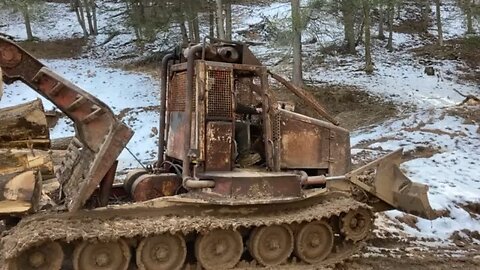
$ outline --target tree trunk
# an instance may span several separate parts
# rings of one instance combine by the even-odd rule
[[[75,0],[75,11],[77,18],[78,21],[83,31],[84,38],[88,36],[88,33],[85,22],[83,8],[81,3],[80,0]]]
[[[348,53],[354,54],[356,53],[355,44],[355,39],[354,20],[355,10],[354,6],[355,4],[355,0],[343,0],[342,3],[342,8],[344,27],[344,31],[346,44],[346,48]]]
[[[373,72],[373,66],[371,52],[371,41],[370,24],[371,26],[370,17],[370,0],[363,0],[364,19],[365,27],[364,25],[365,35],[365,70],[367,74],[369,74]]]
[[[466,34],[474,34],[475,32],[474,27],[473,29],[472,11],[472,7],[474,4],[473,0],[466,0],[465,10],[466,20],[466,25],[467,27]]]
[[[439,46],[443,46],[443,34],[441,16],[441,9],[440,11],[441,5],[441,0],[435,0],[436,8],[436,19],[437,23],[438,39],[438,44]]]
[[[192,18],[189,13],[187,17],[188,31],[188,36],[190,41],[193,42],[193,41],[195,38],[195,36],[193,22]]]
[[[194,40],[193,38],[194,43],[199,43],[200,41],[200,36],[199,23],[198,12],[196,9],[193,13],[193,34]]]
[[[69,3],[69,5],[70,3],[69,8],[71,12],[75,11],[76,7],[76,0],[70,0]]]
[[[28,4],[26,4],[22,7],[22,11],[24,19],[26,30],[27,36],[27,40],[31,41],[32,40],[34,39],[31,26],[30,13]]]
[[[293,73],[292,80],[293,84],[299,87],[303,87],[302,64],[302,52],[301,35],[302,31],[301,26],[300,4],[300,0],[291,0],[292,23],[293,41]]]
[[[213,10],[209,10],[209,35],[210,37],[214,37],[215,35],[215,19],[214,12]]]
[[[223,12],[223,7],[222,0],[216,0],[217,14],[217,28],[218,38],[223,39],[225,39],[224,19]]]
[[[394,10],[394,4],[393,0],[389,0],[388,5],[387,11],[388,23],[388,28],[389,34],[386,49],[391,52],[393,51],[393,28]]]
[[[0,80],[0,101],[3,95],[3,80],[4,79]],[[1,66],[0,69],[0,78],[3,78],[2,71]]]
[[[187,5],[185,10],[187,19],[188,31],[188,35],[190,42],[195,42],[196,36],[196,34],[195,20],[196,15],[194,13],[194,8],[193,6],[195,5],[194,1],[191,0],[187,2]]]
[[[97,13],[97,9],[95,0],[90,0],[90,4],[92,12],[92,16],[93,26],[95,34],[96,35],[98,34],[98,30]]]
[[[399,20],[401,19],[402,2],[402,1],[397,0],[396,2],[397,4],[397,10],[396,8],[397,14],[396,19]]]
[[[232,40],[232,11],[231,4],[230,0],[227,0],[226,4],[225,5],[225,16],[226,38],[228,40]]]
[[[182,38],[182,41],[183,45],[188,45],[189,42],[187,29],[185,25],[185,23],[183,20],[179,22]]]
[[[38,98],[37,100],[27,103],[0,109],[0,148],[29,148],[48,149],[50,145],[49,132],[47,122],[42,103]]]
[[[85,12],[87,20],[89,32],[90,35],[95,35],[95,33],[92,20],[92,16],[91,12],[90,1],[88,0],[83,0],[83,5],[85,8]]]
[[[424,32],[428,32],[428,28],[430,19],[429,13],[430,15],[430,5],[429,0],[422,0],[422,17],[422,31]]]
[[[384,40],[386,38],[384,32],[384,6],[385,5],[381,4],[379,6],[379,20],[378,33],[378,37],[380,40]]]

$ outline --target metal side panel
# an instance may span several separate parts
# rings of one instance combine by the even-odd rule
[[[185,139],[185,124],[184,126],[185,112],[170,112],[170,121],[168,129],[167,145],[166,154],[167,156],[172,157],[179,160],[183,159],[183,155]]]
[[[207,123],[206,134],[206,161],[205,166],[207,171],[228,171],[232,169],[232,153],[233,131],[233,123],[229,122],[217,121],[212,121]]]

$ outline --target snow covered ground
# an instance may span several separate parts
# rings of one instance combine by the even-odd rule
[[[438,76],[428,76],[423,73],[424,66],[410,51],[399,49],[392,54],[380,48],[385,44],[374,40],[375,73],[367,76],[362,70],[363,53],[360,47],[358,56],[327,56],[321,64],[312,62],[321,47],[341,37],[341,27],[332,19],[324,19],[324,26],[330,30],[328,35],[316,36],[321,42],[305,46],[304,57],[306,64],[305,78],[327,83],[352,85],[410,108],[393,119],[357,130],[352,135],[352,153],[356,156],[374,157],[400,147],[410,152],[426,148],[432,150],[432,154],[405,162],[401,168],[415,181],[430,185],[429,195],[434,209],[448,209],[449,215],[433,221],[419,220],[415,223],[417,229],[397,220],[402,214],[394,210],[377,220],[377,225],[384,231],[396,232],[403,235],[446,240],[454,231],[465,229],[480,232],[480,218],[468,212],[460,205],[470,202],[480,202],[480,144],[479,123],[466,122],[463,118],[453,113],[455,107],[463,98],[454,89],[466,94],[480,95],[480,86],[459,80],[457,66],[464,64],[458,61],[432,62]],[[91,53],[88,59],[44,60],[48,66],[109,104],[116,113],[126,112],[124,119],[137,133],[127,147],[146,162],[153,160],[156,154],[156,139],[154,130],[158,125],[158,113],[151,107],[158,104],[157,92],[159,88],[157,78],[137,72],[127,72],[105,66],[105,58],[93,59]],[[234,6],[234,32],[248,28],[267,19],[287,29],[290,10],[289,2],[278,2],[263,6]],[[34,34],[42,39],[66,38],[79,35],[81,31],[76,22],[74,13],[65,13],[62,8],[63,16],[48,19],[34,26]],[[290,69],[289,61],[278,63],[291,53],[288,46],[275,46],[268,43],[252,48],[266,64],[277,64],[273,69],[288,76]],[[466,32],[461,11],[453,6],[449,0],[442,8],[445,23],[444,27],[446,38],[458,36]],[[6,87],[6,92],[0,103],[1,107],[17,104],[38,97],[35,93],[19,83]],[[128,28],[107,18],[118,11],[119,5],[110,4],[100,9],[100,23],[109,27],[119,26],[117,30],[122,32],[112,44],[119,44],[134,37]],[[396,48],[420,46],[417,35],[394,33],[394,44]],[[25,38],[22,21],[12,20],[0,30],[19,38]],[[68,121],[62,119],[52,132],[52,138],[70,135],[73,131]],[[120,168],[139,167],[134,159],[125,150],[120,157]],[[51,3],[43,8],[59,12],[59,5]],[[98,44],[108,37],[105,33],[92,42]],[[312,38],[311,32],[306,31],[304,41]],[[119,45],[109,49],[128,50]],[[45,102],[46,108],[51,108],[51,104]],[[471,110],[480,111],[478,105]],[[434,29],[429,30],[435,35]]]
[[[402,225],[407,232],[420,237],[439,238],[443,239],[447,238],[456,230],[467,229],[473,231],[480,231],[479,217],[470,215],[461,205],[470,202],[479,202],[480,184],[480,171],[477,167],[480,163],[480,144],[479,123],[473,123],[466,124],[465,119],[450,114],[448,108],[422,109],[415,112],[403,115],[374,127],[369,127],[356,131],[352,137],[353,153],[359,155],[376,155],[376,152],[390,151],[403,147],[405,152],[426,149],[431,149],[432,153],[424,157],[416,158],[402,164],[402,168],[412,180],[430,185],[429,196],[432,207],[437,210],[444,209],[449,210],[449,216],[430,221],[420,219],[416,225],[418,229]],[[393,218],[402,215],[399,211],[393,211],[388,215]],[[478,106],[472,109],[478,110]],[[357,147],[363,145],[361,149]]]
[[[136,72],[127,72],[117,69],[107,67],[100,61],[89,59],[68,60],[64,59],[61,60],[42,60],[48,67],[97,97],[111,107],[116,114],[125,111],[124,121],[136,131],[127,147],[134,153],[146,161],[150,161],[153,153],[157,152],[155,136],[153,136],[152,129],[158,127],[158,112],[144,108],[158,105],[159,84],[156,77]],[[28,101],[40,97],[37,93],[22,83],[18,82],[6,87],[4,95],[0,101],[0,107],[10,106]],[[51,132],[51,139],[74,135],[74,130],[70,121],[62,118]],[[125,149],[119,158],[119,169],[135,167],[140,166],[131,155]],[[46,111],[55,107],[47,100],[42,98]]]

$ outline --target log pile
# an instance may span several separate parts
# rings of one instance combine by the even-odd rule
[[[49,131],[46,118],[41,100],[38,99],[31,102],[10,107],[0,109],[0,117],[1,121],[0,130],[0,148],[32,148],[46,150],[50,147]]]
[[[27,103],[5,108],[0,108],[0,217],[5,217],[21,215],[31,211],[35,211],[40,206],[42,181],[54,177],[54,166],[49,148],[50,144],[49,131],[45,114],[41,101],[38,99]]]

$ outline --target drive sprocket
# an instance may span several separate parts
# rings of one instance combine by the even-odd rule
[[[352,210],[345,214],[341,219],[340,226],[340,230],[347,240],[350,240],[356,242],[363,240],[368,236],[373,228],[373,214],[370,209],[364,208],[357,208],[359,209]]]

